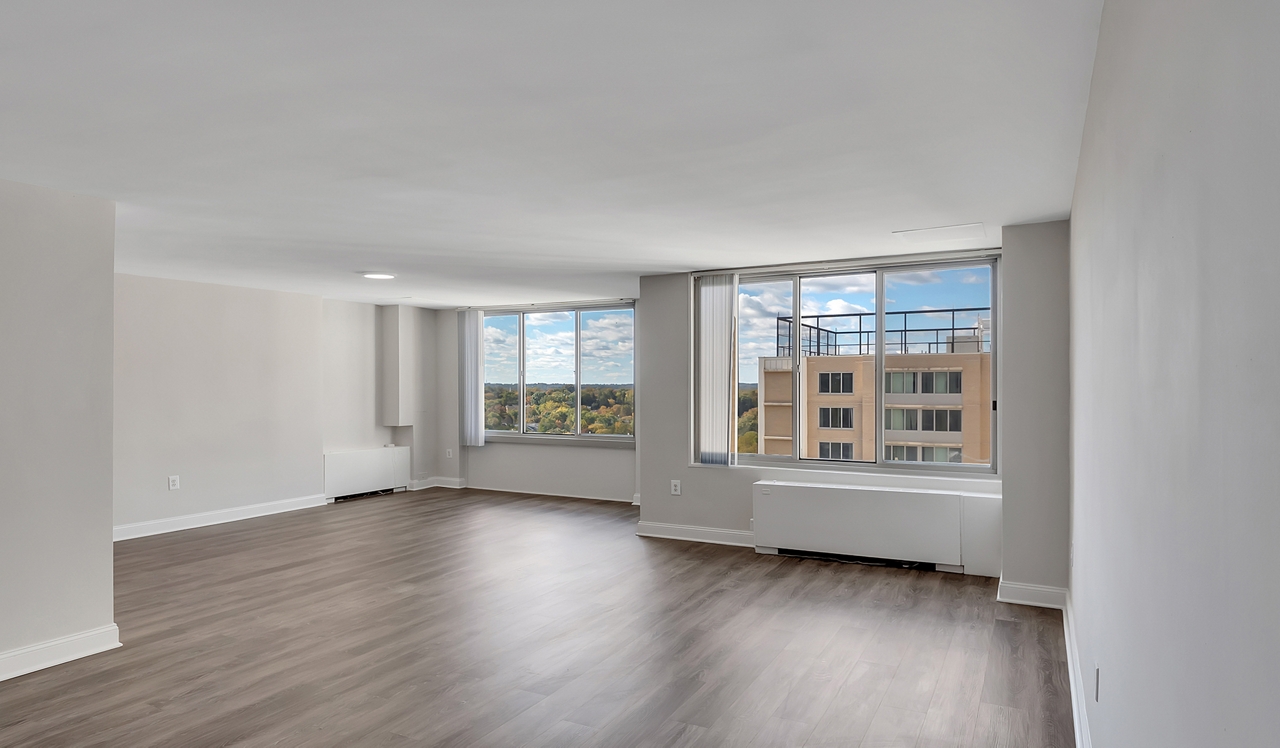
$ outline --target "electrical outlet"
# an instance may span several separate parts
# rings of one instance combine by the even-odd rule
[[[451,448],[446,450],[446,457],[450,459],[453,457],[453,451]]]
[[[172,491],[173,490],[178,490],[180,486],[179,475],[173,475],[168,477],[168,489]]]
[[[671,485],[670,489],[671,495],[679,496],[682,495],[681,480],[671,480]]]

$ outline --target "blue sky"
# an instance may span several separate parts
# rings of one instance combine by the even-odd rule
[[[634,311],[630,309],[625,310],[585,311],[581,313],[581,360],[582,370],[581,381],[584,385],[595,384],[630,384],[634,382]]]
[[[886,273],[886,312],[990,306],[991,291],[989,266]],[[776,355],[776,317],[792,314],[792,286],[789,280],[759,283],[744,282],[739,285],[739,382],[758,383],[758,357]],[[802,315],[875,312],[875,277],[873,273],[854,274],[803,279],[801,283]],[[856,328],[856,319],[823,321],[824,327],[840,329]],[[957,324],[972,324],[974,317],[957,318]],[[912,319],[911,327],[923,327],[921,319]],[[871,319],[864,319],[863,330],[875,322]]]
[[[512,384],[518,382],[518,315],[503,315],[501,316],[485,316],[484,324],[485,382]]]
[[[617,310],[587,311],[581,313],[582,384],[631,384],[634,380],[634,311],[629,309]],[[531,383],[572,383],[574,379],[575,353],[575,312],[526,313],[525,320],[526,382]],[[518,331],[516,315],[485,316],[485,382],[512,383],[517,382],[518,364]]]

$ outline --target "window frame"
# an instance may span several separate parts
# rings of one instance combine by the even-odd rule
[[[582,313],[630,310],[632,314],[632,388],[634,400],[636,388],[635,308],[636,299],[617,299],[591,302],[536,304],[513,307],[492,307],[480,308],[482,315],[481,327],[484,328],[484,320],[490,317],[517,316],[517,398],[519,413],[515,430],[485,430],[485,440],[496,442],[571,442],[628,448],[634,447],[636,422],[635,410],[633,406],[633,434],[598,434],[583,431],[582,404]],[[571,434],[559,434],[526,432],[526,314],[539,314],[571,311],[574,315],[574,344],[575,432]],[[481,359],[487,354],[481,345]]]
[[[958,475],[1000,475],[999,407],[999,351],[1001,344],[1000,304],[1002,295],[1000,271],[1001,249],[992,249],[931,253],[914,257],[890,256],[856,261],[786,265],[695,272],[690,275],[691,282],[700,275],[735,273],[738,285],[790,280],[792,284],[792,319],[801,319],[801,284],[804,279],[874,272],[876,308],[875,385],[875,436],[874,461],[843,461],[800,457],[801,439],[793,439],[791,456],[737,453],[736,442],[731,447],[729,466],[832,470],[847,472],[936,473]],[[991,281],[990,317],[991,371],[990,463],[986,464],[904,462],[885,459],[884,450],[887,445],[884,420],[886,401],[883,383],[885,375],[885,276],[890,273],[953,269],[978,266],[989,266]],[[801,434],[807,426],[803,419],[808,407],[801,407],[800,346],[792,344],[792,434]],[[737,310],[735,305],[734,317],[733,356],[735,373],[738,355]],[[691,378],[694,408],[701,394]],[[693,336],[697,335],[697,319],[692,317]],[[736,392],[738,383],[734,381],[731,389]]]

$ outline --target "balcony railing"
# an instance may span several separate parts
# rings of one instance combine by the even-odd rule
[[[885,312],[885,354],[991,352],[990,306],[930,310]],[[877,342],[876,313],[801,315],[797,341],[792,316],[778,316],[777,321],[776,344],[777,356],[790,357],[794,345],[798,345],[802,356],[857,355],[874,355]]]

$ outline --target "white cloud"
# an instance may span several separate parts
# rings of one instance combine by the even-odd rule
[[[572,322],[574,312],[564,312],[553,312],[533,313],[525,315],[525,322],[526,328],[530,326],[539,326],[557,323],[558,322]]]
[[[806,316],[810,315],[825,314],[846,315],[870,313],[872,311],[861,305],[852,303],[844,299],[833,299],[823,303],[817,303],[807,300],[803,304],[802,312]]]
[[[936,270],[925,270],[923,271],[917,271],[890,273],[885,276],[887,288],[897,285],[924,285],[942,283],[943,279]]]
[[[802,295],[814,293],[865,294],[872,294],[875,290],[875,273],[861,273],[863,274],[805,278],[802,282]]]

